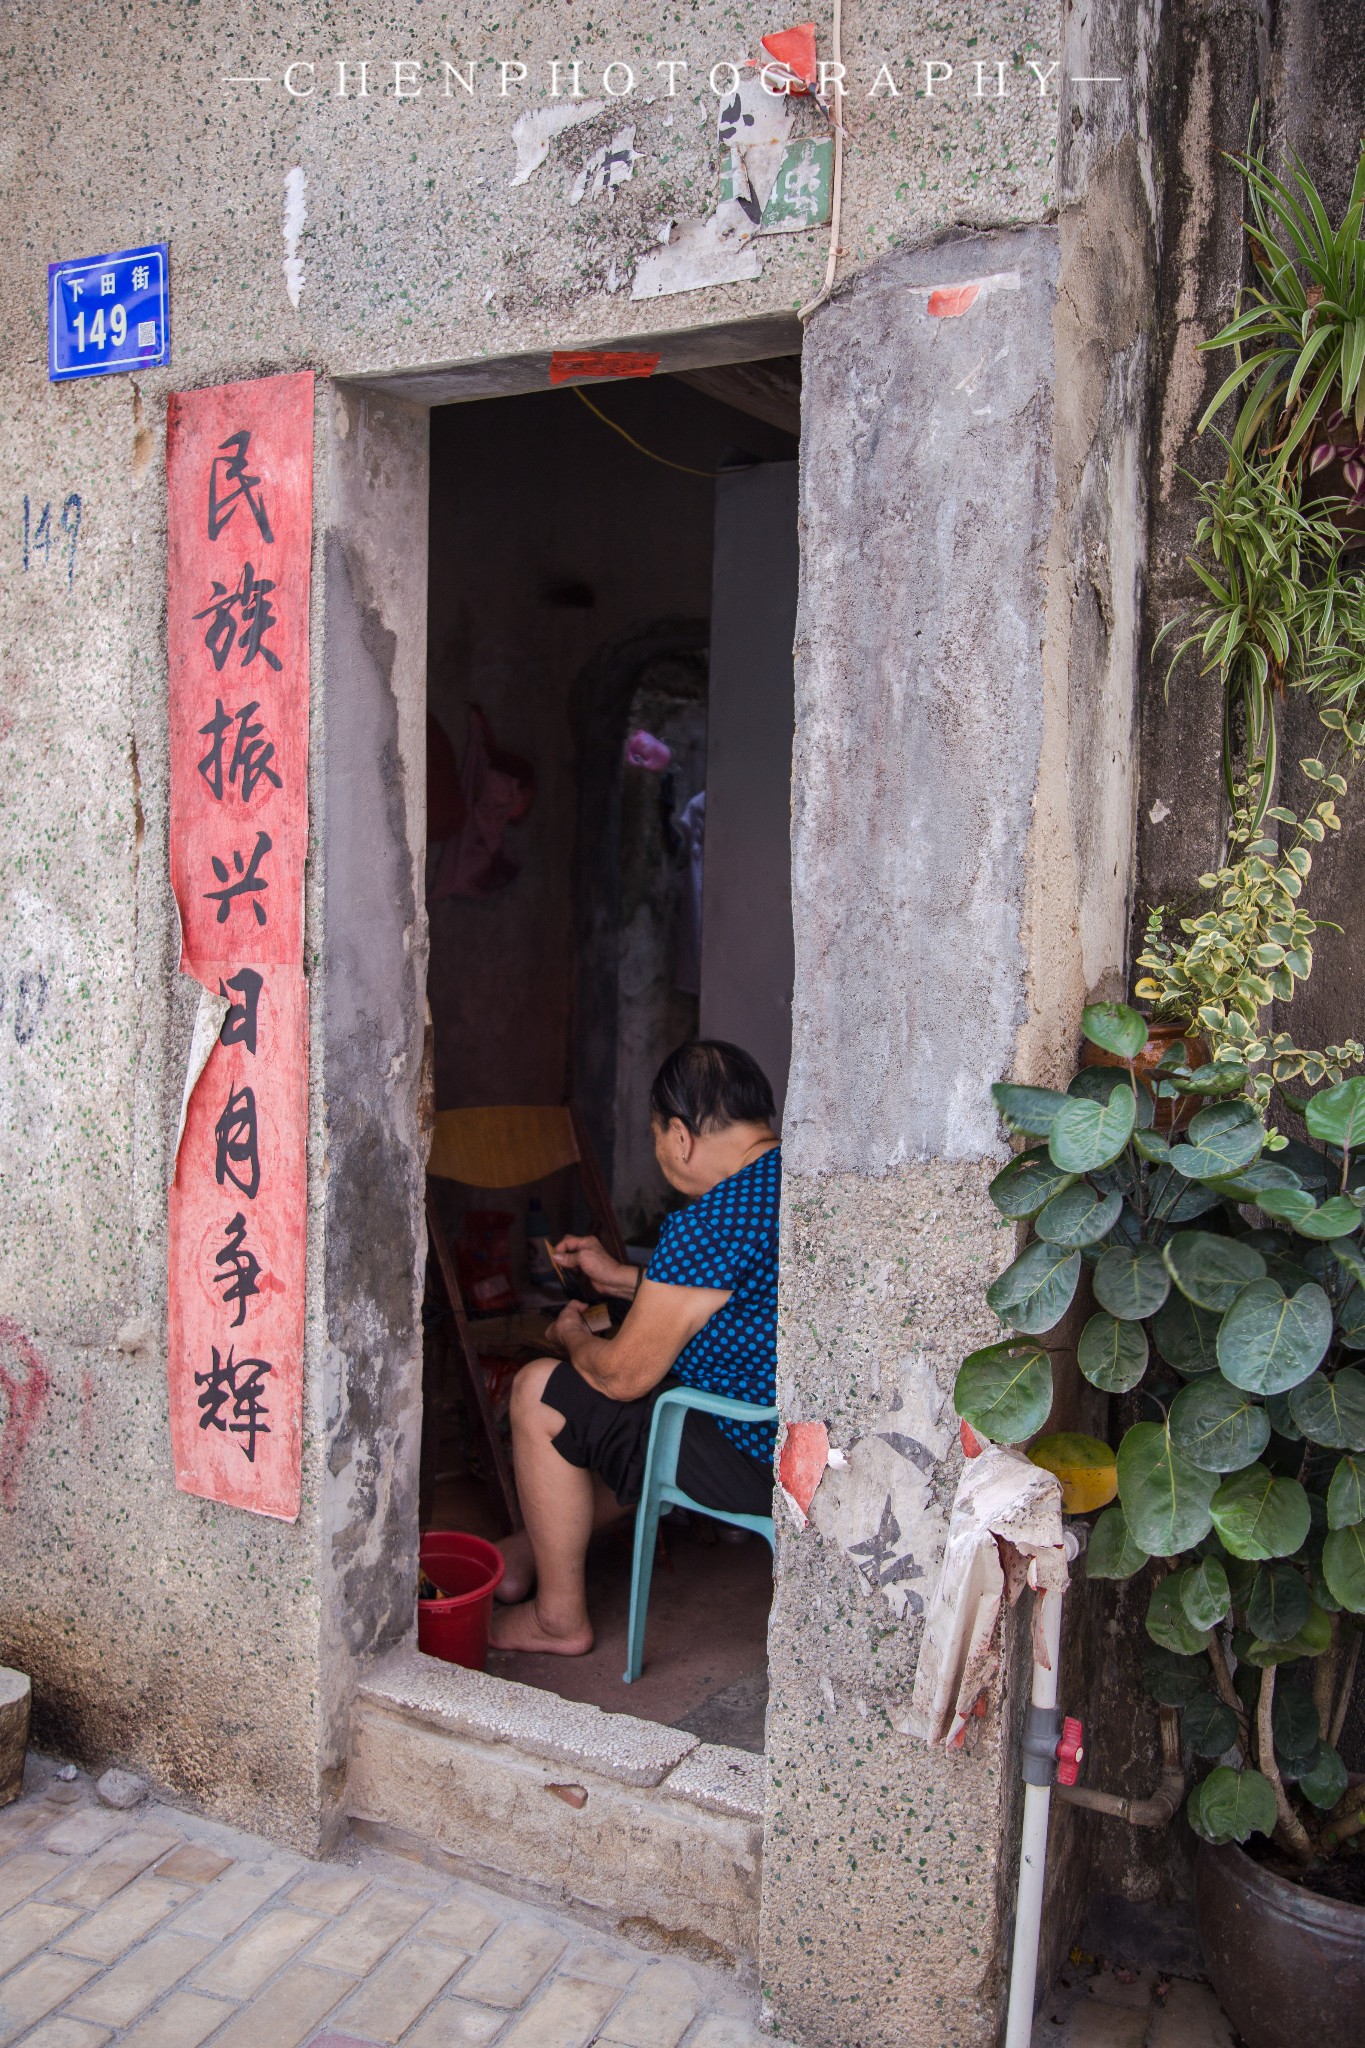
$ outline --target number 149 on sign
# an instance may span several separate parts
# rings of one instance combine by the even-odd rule
[[[165,365],[169,360],[167,245],[161,244],[49,265],[49,376],[52,381]]]

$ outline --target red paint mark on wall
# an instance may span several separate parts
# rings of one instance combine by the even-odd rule
[[[168,643],[170,686],[170,864],[183,935],[182,968],[231,1005],[189,1101],[169,1208],[169,1357],[170,1423],[176,1485],[191,1493],[292,1521],[300,1499],[305,1258],[308,1016],[302,952],[304,871],[308,825],[309,613],[314,415],[314,378],[307,373],[173,394],[168,415]]]
[[[967,312],[975,302],[981,290],[980,283],[971,283],[958,286],[934,289],[928,296],[927,311],[930,318],[946,318],[959,317]]]
[[[658,352],[554,351],[551,357],[549,376],[552,387],[586,377],[614,378],[648,378],[656,372],[661,357]]]
[[[804,1523],[814,1496],[829,1461],[829,1443],[827,1427],[824,1422],[787,1422],[778,1463],[778,1482]]]
[[[42,1414],[52,1382],[33,1343],[10,1318],[0,1317],[0,1400],[4,1405],[0,1418],[0,1506],[11,1507],[15,1502],[20,1465],[30,1436]]]

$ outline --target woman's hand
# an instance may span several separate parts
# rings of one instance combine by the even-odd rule
[[[557,1261],[566,1268],[579,1270],[600,1293],[627,1300],[634,1300],[640,1277],[640,1268],[613,1259],[596,1236],[567,1235],[551,1248]]]

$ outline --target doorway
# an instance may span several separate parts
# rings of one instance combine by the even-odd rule
[[[768,1071],[781,1109],[789,1055],[792,970],[789,831],[799,360],[795,358],[439,406],[431,414],[428,720],[429,1061],[435,1111],[523,1104],[572,1104],[634,1261],[645,1264],[673,1196],[653,1163],[647,1112],[648,1085],[666,1052],[695,1033],[743,1043]],[[687,1728],[707,1740],[762,1748],[770,1558],[761,1538],[730,1544],[717,1523],[670,1516],[653,1581],[645,1674],[629,1689],[622,1682],[630,1554],[629,1523],[597,1540],[588,1564],[597,1645],[583,1660],[493,1654],[488,1670],[572,1698]],[[539,1240],[589,1226],[582,1173],[564,1168],[525,1188],[494,1190],[434,1179],[429,1185],[449,1244],[489,1405],[500,1429],[516,1364],[539,1354],[558,1302]],[[457,1359],[444,1290],[429,1274],[424,1309],[422,1525],[496,1535],[506,1525],[484,1430]]]

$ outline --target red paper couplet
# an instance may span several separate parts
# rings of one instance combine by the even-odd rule
[[[307,845],[308,657],[314,378],[305,373],[172,395],[168,416],[168,639],[170,698],[170,865],[182,930],[182,968],[230,1006],[190,1098],[169,1199],[170,1420],[176,1484],[188,1492],[291,1520],[300,1501],[306,1215],[307,985],[303,972],[303,884]]]

